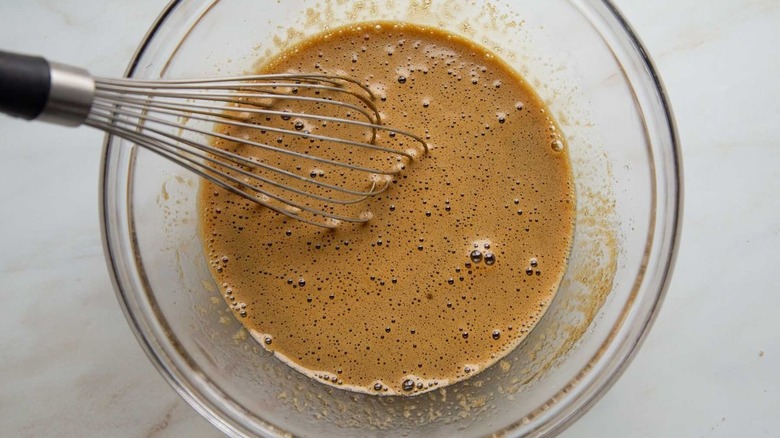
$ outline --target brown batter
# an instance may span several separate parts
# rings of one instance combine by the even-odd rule
[[[335,386],[363,392],[385,394],[414,394],[462,380],[486,368],[516,347],[543,314],[554,295],[564,271],[573,233],[574,196],[572,176],[564,142],[540,99],[520,77],[494,55],[464,39],[435,29],[406,24],[381,22],[337,29],[296,46],[262,68],[262,72],[312,71],[347,74],[364,82],[381,96],[379,106],[387,125],[426,135],[431,152],[410,165],[386,193],[369,199],[362,205],[374,214],[368,225],[344,224],[333,231],[290,220],[204,182],[200,194],[201,231],[212,270],[235,314],[262,346],[300,371]],[[234,135],[242,135],[241,130],[222,128]],[[279,120],[285,127],[296,120]]]

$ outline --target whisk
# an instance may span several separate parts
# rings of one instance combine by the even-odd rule
[[[0,51],[0,111],[15,117],[45,121],[72,127],[85,125],[97,128],[164,157],[224,189],[285,216],[319,226],[334,227],[343,222],[367,222],[372,214],[356,206],[366,199],[385,191],[409,163],[429,150],[425,140],[414,134],[384,125],[374,94],[367,86],[352,78],[338,75],[301,73],[270,74],[220,78],[169,80],[110,79],[93,77],[85,70],[50,62],[43,58]]]

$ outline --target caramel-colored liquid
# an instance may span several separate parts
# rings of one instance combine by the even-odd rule
[[[564,141],[545,106],[524,80],[493,54],[466,40],[435,29],[406,24],[381,22],[337,29],[304,42],[263,66],[260,72],[316,72],[346,74],[367,84],[380,98],[378,102],[385,124],[425,136],[431,151],[411,162],[386,192],[360,204],[374,215],[367,224],[325,229],[295,221],[203,182],[199,202],[202,236],[213,274],[237,317],[264,348],[301,372],[337,387],[375,394],[415,394],[463,380],[496,362],[519,344],[545,312],[562,279],[573,234],[574,197],[572,175]],[[222,127],[221,131],[237,136],[258,135],[253,131]],[[297,121],[277,118],[261,121],[288,127]],[[243,154],[261,154],[246,148],[233,148]],[[317,173],[315,167],[297,170]]]

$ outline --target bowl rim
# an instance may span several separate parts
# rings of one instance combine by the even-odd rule
[[[602,370],[598,373],[591,371],[578,380],[576,394],[567,394],[570,398],[554,416],[559,419],[551,424],[545,422],[534,429],[526,431],[529,436],[554,435],[560,433],[588,411],[616,382],[636,355],[658,315],[662,303],[668,291],[680,245],[684,205],[682,156],[676,122],[666,89],[655,65],[645,47],[632,27],[611,0],[583,0],[604,7],[624,33],[630,48],[638,57],[646,71],[663,115],[664,135],[671,150],[666,182],[666,199],[663,208],[667,213],[667,221],[671,226],[658,252],[657,268],[653,274],[657,281],[657,291],[638,327],[628,334],[624,324],[616,324],[598,352],[585,367],[604,360],[607,345],[611,346],[609,361],[601,364]],[[249,431],[229,418],[217,414],[211,403],[200,395],[196,396],[180,382],[181,377],[172,371],[162,353],[145,335],[143,325],[133,313],[127,300],[129,292],[121,280],[123,267],[119,265],[115,252],[120,249],[115,247],[111,237],[115,227],[108,211],[111,174],[109,164],[112,136],[107,133],[104,138],[100,164],[99,195],[100,226],[105,258],[111,280],[120,306],[134,335],[150,361],[174,390],[203,417],[225,434],[240,436]],[[140,59],[173,12],[189,0],[170,0],[153,22],[133,54],[123,77],[131,77],[138,69]],[[525,422],[518,421],[495,432],[495,435],[516,436]],[[280,432],[273,426],[261,419],[265,433],[271,434]],[[640,276],[647,276],[649,263],[646,259],[640,270]],[[641,281],[633,286],[632,295],[637,295]],[[662,183],[656,182],[653,191],[654,204],[658,201],[655,187]],[[556,395],[568,392],[571,382]],[[215,3],[221,0],[210,0]]]

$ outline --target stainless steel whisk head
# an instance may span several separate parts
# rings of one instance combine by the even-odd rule
[[[356,206],[369,197],[384,192],[408,163],[428,150],[426,142],[417,135],[384,125],[371,90],[353,78],[332,75],[299,73],[184,80],[143,80],[94,78],[83,70],[51,63],[39,58],[0,52],[0,79],[17,83],[12,94],[0,99],[0,110],[14,116],[48,121],[69,126],[88,125],[124,139],[184,167],[215,185],[286,216],[319,226],[333,227],[342,222],[366,222],[372,215]]]

